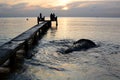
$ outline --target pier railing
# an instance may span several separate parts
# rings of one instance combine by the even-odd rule
[[[16,55],[17,51],[21,50],[19,49],[24,49],[25,51],[25,55],[29,54],[27,52],[32,45],[36,43],[43,34],[44,33],[48,30],[49,27],[51,27],[51,20],[49,21],[43,21],[37,25],[34,26],[28,30],[21,34],[16,37],[10,41],[6,43],[1,46],[0,47],[0,66],[6,62],[8,59],[11,67],[12,66],[15,64]]]

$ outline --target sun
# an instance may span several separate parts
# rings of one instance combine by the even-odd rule
[[[62,10],[68,10],[70,8],[66,7],[63,7]]]
[[[57,2],[57,5],[61,6],[65,6],[71,1],[69,0],[57,0],[58,4]]]

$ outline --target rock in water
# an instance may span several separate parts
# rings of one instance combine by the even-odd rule
[[[74,42],[72,46],[66,50],[65,50],[64,54],[65,54],[75,51],[87,50],[91,48],[93,48],[97,46],[93,41],[86,39],[81,39],[79,40],[75,42]]]

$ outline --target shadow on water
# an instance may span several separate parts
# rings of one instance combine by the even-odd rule
[[[24,58],[23,53],[19,52],[21,53],[17,53],[16,58],[16,64],[12,67],[10,68],[8,64],[7,64],[3,66],[4,68],[2,70],[5,72],[0,73],[0,80],[8,80],[16,73],[21,73],[25,71],[26,67],[22,66],[24,65]],[[5,70],[5,68],[8,69],[9,70]]]
[[[44,62],[39,62],[41,61],[38,62],[30,61],[27,63],[33,66],[37,66],[40,67],[40,66],[45,68],[48,69],[46,68],[58,71],[67,71],[63,68],[58,68],[46,65],[43,63],[51,64],[52,66],[52,63]],[[32,58],[32,60],[33,60],[33,59]],[[55,64],[54,63],[54,65],[55,65]]]

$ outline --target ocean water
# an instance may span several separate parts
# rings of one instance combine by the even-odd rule
[[[26,19],[28,18],[21,18],[18,17],[14,18],[0,18],[0,45],[4,44],[5,42],[9,41],[13,38],[17,36],[27,30],[31,27],[35,25],[36,23],[36,18],[31,18],[27,21]]]
[[[120,18],[103,18],[97,17],[99,18],[80,17],[76,18],[77,17],[60,17],[58,21],[59,26],[57,27],[55,26],[55,22],[52,23],[52,27],[48,30],[47,34],[39,41],[37,46],[32,50],[29,52],[35,55],[30,59],[25,59],[24,64],[22,64],[22,69],[11,74],[8,78],[8,80],[120,80],[120,28]],[[0,44],[2,44],[11,39],[17,35],[23,32],[31,27],[36,24],[36,18],[31,18],[27,21],[26,22],[26,18],[0,18]],[[72,45],[74,41],[78,40],[83,38],[93,40],[100,47],[90,49],[86,51],[74,51],[69,54],[62,54],[61,51],[68,48]]]

